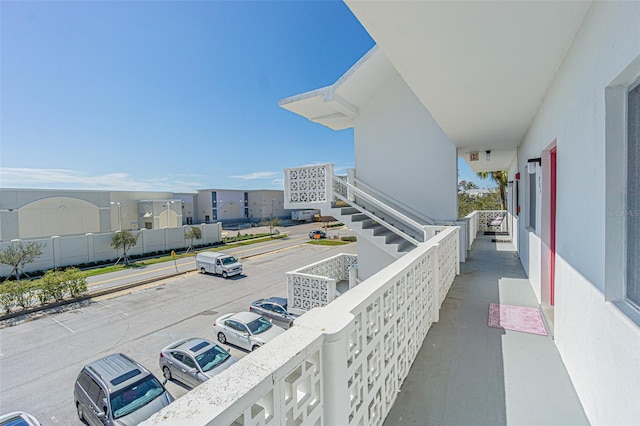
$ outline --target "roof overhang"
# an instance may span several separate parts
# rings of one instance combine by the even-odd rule
[[[379,88],[384,87],[390,79],[397,77],[397,72],[376,45],[333,84],[329,86],[280,100],[279,105],[283,108],[307,118],[312,121],[326,126],[335,130],[340,130],[353,127],[355,118],[359,115],[359,109],[373,97]]]
[[[348,6],[373,38],[390,62],[457,147],[461,157],[472,150],[511,151],[515,157],[515,149],[523,140],[550,87],[591,3],[587,1],[401,1],[367,2],[354,0],[345,0]],[[481,164],[468,161],[468,155],[466,160],[473,169]]]

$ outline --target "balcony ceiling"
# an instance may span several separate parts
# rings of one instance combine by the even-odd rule
[[[388,59],[458,148],[459,155],[468,160],[468,151],[480,150],[480,159],[485,160],[485,150],[492,150],[492,159],[516,148],[523,140],[588,9],[590,2],[574,1],[515,1],[511,2],[457,1],[392,1],[372,2],[345,0],[348,6],[373,38]],[[486,165],[478,170],[496,170],[495,165]]]

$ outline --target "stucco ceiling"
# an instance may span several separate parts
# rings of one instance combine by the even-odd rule
[[[373,38],[389,60],[458,148],[461,156],[470,149],[513,150],[521,143],[552,82],[591,2],[571,1],[358,1],[346,0],[348,6]]]

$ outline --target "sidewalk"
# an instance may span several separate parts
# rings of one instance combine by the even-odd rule
[[[489,303],[497,303],[538,308],[537,301],[512,244],[491,242],[492,237],[479,235],[465,263],[461,264],[461,273],[455,280],[442,308],[439,322],[432,326],[390,413],[385,422],[386,426],[401,425],[582,425],[589,424],[560,356],[551,337],[487,327]]]

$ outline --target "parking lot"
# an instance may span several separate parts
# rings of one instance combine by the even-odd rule
[[[215,276],[192,273],[144,287],[125,295],[104,297],[83,308],[44,317],[0,330],[0,412],[20,410],[32,413],[44,424],[81,424],[76,415],[72,393],[75,378],[83,365],[110,353],[122,352],[143,364],[161,379],[162,375],[158,365],[159,352],[164,346],[180,338],[196,336],[216,341],[212,331],[212,325],[218,316],[231,312],[245,311],[254,299],[272,296],[286,296],[286,272],[340,253],[356,253],[356,244],[333,247],[304,244],[299,244],[290,248],[252,256],[243,260],[245,274],[226,280]],[[189,390],[174,382],[168,382],[166,387],[177,399]],[[246,355],[245,351],[225,345],[232,355],[241,358]],[[306,224],[300,233],[309,232]]]

